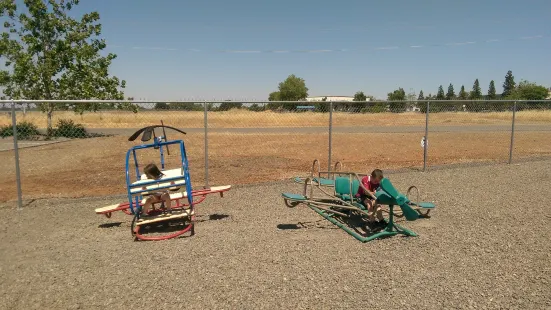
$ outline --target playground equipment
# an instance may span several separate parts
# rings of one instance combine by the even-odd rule
[[[325,171],[321,171],[320,163],[318,159],[314,159],[309,177],[312,183],[318,184],[322,186],[333,187],[334,185],[334,179],[331,178],[331,176],[334,172],[338,172],[342,168],[342,164],[339,160],[335,163],[333,172]],[[298,176],[294,178],[294,182],[303,184],[308,177],[298,177]],[[326,177],[322,177],[322,175],[326,175]]]
[[[363,236],[357,229],[349,227],[342,219],[351,218],[353,214],[358,214],[363,222],[368,214],[367,209],[355,195],[360,187],[366,190],[361,182],[360,174],[352,172],[332,172],[334,184],[332,193],[325,191],[319,182],[314,182],[308,177],[304,182],[304,190],[302,195],[298,194],[283,193],[282,196],[287,206],[292,208],[302,203],[361,242],[367,242],[379,238],[401,234],[409,236],[418,236],[414,232],[399,225],[394,222],[394,217],[404,217],[408,221],[416,220],[421,217],[429,217],[429,212],[436,207],[433,203],[427,202],[412,201],[409,196],[415,188],[418,200],[419,190],[414,186],[410,186],[406,195],[399,193],[388,178],[382,178],[379,189],[375,192],[378,204],[389,206],[388,210],[382,210],[389,215],[383,230],[369,236]],[[321,191],[325,196],[314,196],[313,189]],[[395,205],[401,209],[401,213],[394,210]]]
[[[147,126],[135,132],[128,140],[133,141],[143,132],[141,142],[147,142],[153,137],[153,143],[134,146],[126,152],[126,185],[128,202],[117,204],[95,209],[96,214],[102,214],[110,218],[113,212],[120,211],[133,216],[131,227],[131,232],[136,240],[163,240],[177,237],[189,231],[194,236],[195,206],[205,200],[207,195],[217,193],[222,197],[224,192],[231,189],[231,185],[212,187],[193,191],[189,173],[189,166],[183,140],[168,140],[165,129],[168,128],[186,135],[186,133],[176,128],[164,125],[161,120],[161,125]],[[140,174],[137,151],[151,148],[158,149],[160,154],[160,170],[164,174],[161,178],[156,180],[148,179],[145,174]],[[159,202],[161,208],[156,208],[155,202],[146,216],[139,214],[148,196],[159,191],[170,191],[171,214],[166,214],[166,209],[163,202]],[[168,155],[170,155],[169,145],[178,145],[180,149],[181,161],[181,166],[174,169],[165,169],[165,158],[163,147],[165,147]],[[144,236],[140,230],[157,226],[170,226],[175,222],[184,227],[156,237]],[[133,183],[130,176],[131,171],[131,156],[133,157],[136,179]],[[163,130],[163,135],[157,137],[154,130],[160,126]],[[186,189],[180,192],[181,187]],[[199,197],[198,201],[193,199]],[[174,226],[169,229],[174,230]]]

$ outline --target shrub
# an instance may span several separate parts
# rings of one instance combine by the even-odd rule
[[[259,106],[259,105],[255,103],[251,105],[248,109],[250,111],[258,112],[263,111],[264,111],[264,106]]]
[[[37,126],[30,122],[25,121],[20,123],[16,124],[18,139],[24,140],[29,139],[34,136],[40,135]],[[13,136],[13,125],[7,125],[0,127],[0,136],[3,138]]]
[[[52,135],[56,137],[79,138],[84,138],[88,137],[86,130],[82,124],[75,124],[73,120],[68,120],[60,119],[57,124],[57,128],[53,129]]]

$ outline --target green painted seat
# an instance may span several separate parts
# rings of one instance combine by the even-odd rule
[[[302,196],[304,195],[288,193],[283,193],[282,196],[287,199],[294,200],[306,200],[306,197]]]
[[[312,180],[317,183],[318,183],[323,186],[333,186],[334,184],[333,179],[321,178],[314,177]],[[305,178],[301,177],[295,177],[294,181],[297,183],[304,183]]]
[[[417,204],[419,207],[427,209],[433,209],[435,208],[435,204],[430,202],[421,202]]]
[[[319,185],[328,186],[332,186],[334,185],[333,180],[324,178],[320,178],[319,181],[317,178],[313,178],[315,179],[313,180],[317,182],[321,184]]]
[[[351,196],[353,199],[355,195],[360,187],[359,182],[357,179],[353,179],[352,184],[352,190],[350,187],[350,179],[347,177],[337,177],[335,180],[335,191],[338,197],[342,199],[347,201],[351,201]]]

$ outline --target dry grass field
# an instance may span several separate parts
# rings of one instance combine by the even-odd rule
[[[125,156],[127,149],[141,141],[128,142],[126,135],[75,140],[56,144],[19,149],[22,186],[25,199],[49,197],[76,197],[109,195],[125,193]],[[323,169],[327,167],[328,145],[328,134],[246,134],[212,133],[209,137],[209,185],[244,184],[280,180],[309,173],[313,159],[320,158]],[[423,166],[423,150],[420,145],[420,133],[370,133],[367,140],[365,134],[348,134],[334,133],[332,161],[343,161],[346,170],[368,172],[377,167],[383,169],[408,168],[417,169]],[[510,134],[506,132],[431,132],[428,154],[428,166],[483,161],[507,162],[509,153]],[[515,159],[533,156],[551,156],[551,138],[551,131],[538,132],[516,132],[514,155]],[[200,134],[188,134],[184,139],[189,160],[193,187],[204,186],[204,136]],[[15,164],[13,151],[0,152],[0,168],[4,172],[0,184],[0,201],[16,200]],[[158,153],[150,150],[138,153],[142,167],[148,162],[159,162]],[[179,166],[177,148],[173,147],[167,161],[167,167]],[[372,141],[378,141],[378,147],[373,147]]]
[[[55,111],[53,119],[54,124],[60,119],[70,119],[77,123],[83,124],[87,128],[133,128],[140,127],[146,124],[159,123],[161,119],[167,124],[183,128],[202,128],[204,123],[204,113],[200,111],[141,111],[135,114],[123,111],[91,112],[81,115],[66,111]],[[208,119],[209,127],[214,128],[272,127],[307,127],[328,126],[329,114],[308,112],[297,113],[257,112],[245,110],[231,110],[224,112],[208,112]],[[340,112],[333,112],[333,126],[417,126],[425,124],[425,114],[417,112],[395,113],[356,114]],[[444,112],[430,114],[430,125],[464,125],[475,124],[480,125],[507,124],[511,123],[512,112],[471,113],[467,112]],[[516,122],[520,124],[551,124],[551,111],[518,111],[516,117]],[[46,128],[46,115],[40,112],[32,111],[25,114],[17,112],[17,120],[32,122],[40,128]],[[11,119],[7,113],[0,113],[0,126],[11,124]]]
[[[86,139],[20,149],[21,174],[24,198],[29,199],[45,197],[76,197],[119,194],[125,191],[125,153],[132,145],[124,135]],[[283,179],[308,173],[313,158],[321,159],[323,168],[327,167],[328,135],[300,133],[251,133],[243,134],[209,133],[209,184],[245,184]],[[423,150],[419,144],[423,133],[333,133],[332,160],[344,162],[347,170],[367,172],[376,167],[383,169],[408,168],[417,169],[423,166]],[[507,162],[509,153],[510,132],[431,132],[427,166],[484,161]],[[163,111],[143,111],[136,113],[111,111],[77,115],[73,112],[55,112],[54,123],[60,119],[71,119],[89,128],[137,128],[151,124],[158,124],[162,118],[165,124],[181,128],[199,128],[203,126],[203,112]],[[225,112],[208,112],[209,128],[311,127],[328,125],[328,113],[298,113],[255,112],[244,110],[232,110]],[[335,112],[333,116],[333,126],[424,126],[425,115],[421,113],[400,113],[354,114]],[[512,112],[475,113],[430,113],[430,125],[510,125]],[[551,155],[551,131],[516,132],[514,158]],[[184,137],[191,166],[192,179],[196,187],[204,185],[204,134],[192,133]],[[16,199],[15,171],[13,151],[2,151],[0,155],[0,168],[5,172],[0,181],[0,201]],[[516,120],[518,124],[551,124],[551,111],[519,111]],[[45,114],[38,112],[17,113],[18,121],[29,121],[41,128],[47,127]],[[158,153],[149,152],[147,157],[140,158],[140,163],[148,161],[158,162]],[[168,161],[168,167],[178,165],[175,147]],[[0,125],[10,124],[11,120],[5,112],[0,117]]]

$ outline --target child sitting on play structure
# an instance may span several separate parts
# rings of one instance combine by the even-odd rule
[[[164,204],[167,209],[169,214],[172,214],[171,205],[171,201],[169,192],[165,189],[164,191],[154,192],[147,198],[143,206],[142,211],[142,215],[146,216],[149,209],[154,203],[158,203],[164,201]],[[164,175],[158,168],[155,164],[148,164],[144,169],[144,173],[148,179],[158,180]]]
[[[362,185],[367,189],[367,192],[360,186],[356,195],[368,209],[369,219],[370,223],[374,221],[373,212],[374,214],[376,210],[376,214],[379,224],[386,224],[383,217],[381,208],[376,202],[375,191],[379,188],[381,180],[384,178],[383,173],[380,169],[376,169],[372,171],[371,175],[363,177],[361,181]]]

